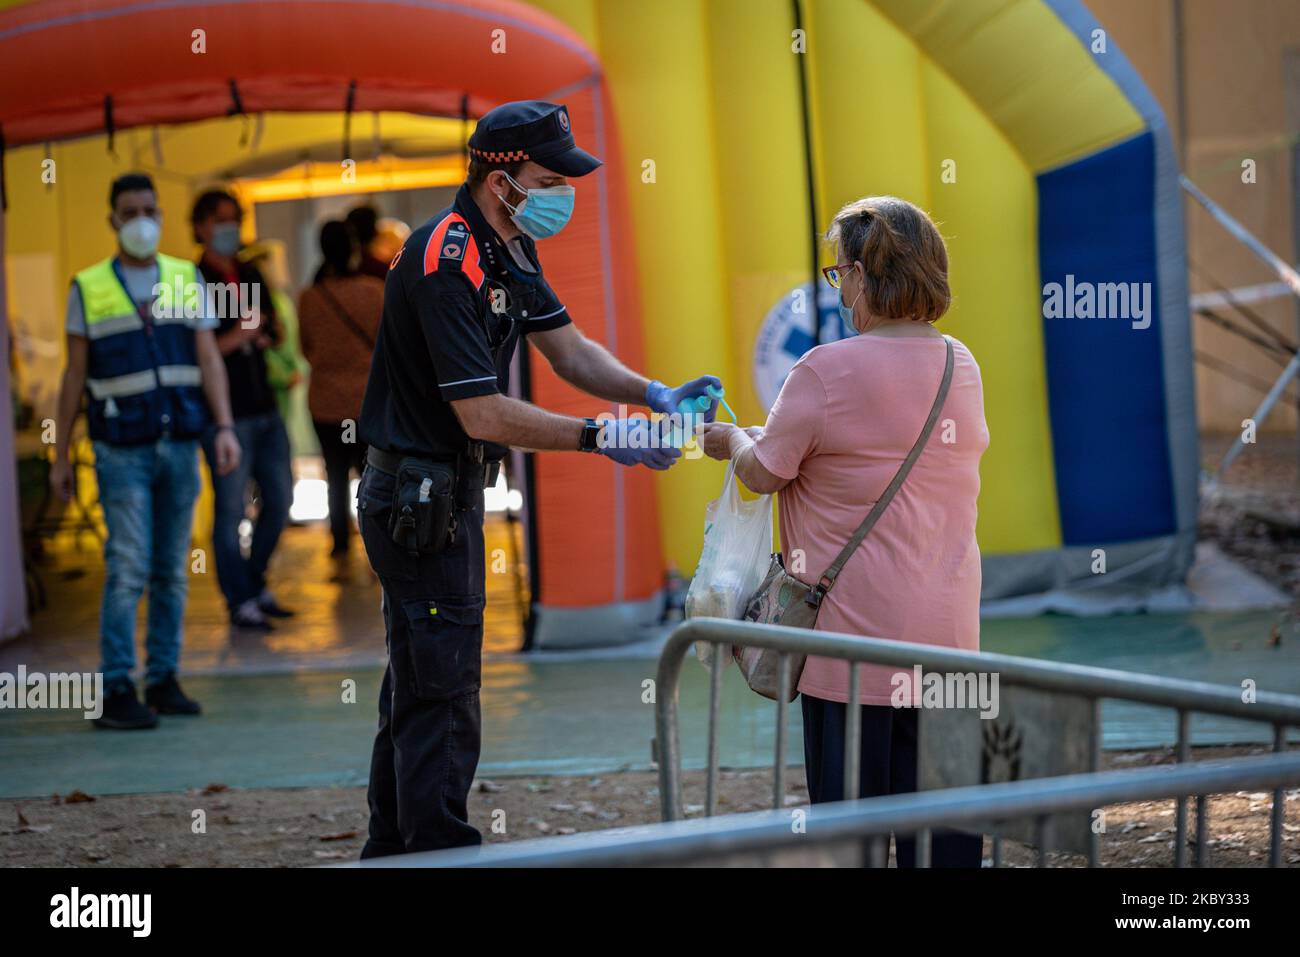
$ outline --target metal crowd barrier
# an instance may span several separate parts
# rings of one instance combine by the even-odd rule
[[[913,643],[714,618],[696,618],[679,625],[670,636],[660,656],[656,688],[656,735],[662,817],[665,822],[682,820],[678,694],[682,663],[694,642],[713,643],[716,662],[727,662],[733,646],[770,648],[781,652],[781,688],[790,689],[791,654],[806,654],[910,669],[918,665],[928,673],[998,673],[1000,684],[1073,694],[1091,699],[1095,710],[1105,698],[1171,708],[1177,713],[1177,762],[1190,761],[1190,714],[1207,713],[1266,723],[1273,727],[1273,752],[1285,752],[1287,729],[1300,726],[1300,696],[1261,692],[1248,704],[1235,687],[1005,655],[957,650]],[[723,667],[711,671],[705,815],[711,818],[716,813],[719,769],[719,715]],[[1187,795],[1197,795],[1197,863],[1203,862],[1208,803],[1205,794],[1194,790],[1176,796],[1175,867],[1186,866]],[[784,693],[776,703],[773,809],[780,809],[784,802],[789,695]],[[859,708],[846,708],[845,801],[857,799],[861,729]],[[1281,866],[1284,797],[1281,783],[1273,792],[1270,838],[1270,866]],[[918,831],[918,856],[928,856],[930,827]],[[857,700],[859,681],[858,668],[850,668],[848,700]],[[1089,843],[1089,865],[1096,865],[1099,838],[1094,832]],[[994,834],[994,860],[1000,860],[1000,839]],[[993,812],[994,820],[1009,820],[1017,815]],[[910,802],[935,791],[906,796]]]
[[[468,848],[408,854],[338,865],[346,867],[569,867],[718,865],[725,863],[767,863],[799,849],[854,850],[857,863],[884,867],[890,832],[915,833],[938,825],[979,828],[999,819],[1034,817],[1042,824],[1050,815],[1124,803],[1220,793],[1241,789],[1282,789],[1300,784],[1300,753],[1250,757],[1045,778],[863,799],[809,807],[801,833],[792,833],[791,809],[727,815]],[[1038,864],[1047,864],[1045,848],[1039,844]]]

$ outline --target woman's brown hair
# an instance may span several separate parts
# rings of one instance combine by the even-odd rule
[[[825,237],[863,267],[865,304],[870,313],[881,317],[936,321],[948,310],[952,299],[947,276],[948,262],[946,247],[938,230],[928,215],[907,201],[891,196],[875,196],[861,199],[846,205],[838,212]]]

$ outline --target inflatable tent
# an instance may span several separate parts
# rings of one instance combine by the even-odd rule
[[[1191,560],[1196,524],[1196,443],[1182,226],[1173,156],[1162,115],[1132,69],[1079,2],[1064,0],[674,0],[641,5],[611,0],[350,0],[152,0],[39,0],[0,11],[0,127],[9,167],[47,142],[244,113],[395,111],[469,121],[505,99],[544,98],[568,103],[580,142],[607,164],[582,182],[573,225],[543,248],[549,275],[582,329],[632,365],[668,382],[715,371],[744,419],[759,422],[793,359],[813,343],[841,333],[825,309],[804,310],[818,262],[815,238],[842,203],[865,194],[896,193],[931,211],[949,241],[956,304],[942,326],[967,341],[983,367],[992,445],[984,461],[979,536],[985,555],[985,597],[1027,607],[1112,608],[1144,604],[1153,592],[1180,583]],[[719,465],[692,459],[660,477],[583,456],[542,454],[530,469],[528,526],[537,647],[624,641],[657,615],[666,560],[689,572],[698,556],[704,505],[721,485]],[[1072,295],[1091,285],[1147,291],[1145,314],[1133,320],[1083,318]],[[531,399],[561,411],[594,415],[592,402],[561,383],[534,356],[523,379]],[[5,634],[23,626],[15,522],[4,521]],[[1072,307],[1059,319],[1045,303],[1058,284]],[[0,485],[0,509],[13,514],[15,494]],[[0,423],[0,449],[13,447],[8,420]],[[9,193],[33,188],[10,178]]]
[[[985,557],[985,601],[1003,610],[1134,608],[1177,595],[1194,551],[1197,448],[1181,202],[1171,141],[1161,112],[1139,77],[1081,3],[1068,0],[810,0],[803,3],[720,0],[643,5],[549,0],[543,4],[582,31],[606,66],[626,153],[650,368],[699,371],[681,357],[718,357],[746,420],[760,423],[790,364],[814,341],[812,317],[795,313],[811,292],[809,237],[823,230],[840,205],[866,194],[899,194],[933,213],[949,244],[955,307],[940,325],[968,343],[982,365],[992,444],[983,461],[978,537]],[[669,472],[661,487],[667,553],[687,564],[698,551],[699,505],[717,492],[721,472],[696,465]],[[1146,320],[1047,318],[1044,289],[1133,282],[1149,299]],[[838,334],[832,295],[823,290],[819,337]]]

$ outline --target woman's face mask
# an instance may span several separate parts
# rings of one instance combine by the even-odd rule
[[[218,255],[228,257],[234,256],[239,250],[241,245],[239,222],[221,222],[213,226],[210,242],[210,249]]]
[[[854,320],[854,309],[864,290],[859,281],[857,294],[851,304],[846,305],[844,301],[844,282],[842,281],[839,291],[838,304],[838,310],[843,323],[856,331],[860,331]],[[852,275],[857,275],[857,267],[855,263]]]
[[[121,248],[129,255],[138,259],[145,259],[153,256],[157,250],[160,238],[160,224],[155,218],[140,215],[128,220],[118,228],[118,237]]]
[[[517,205],[512,207],[503,196],[497,196],[511,213],[511,220],[521,231],[535,240],[540,240],[555,235],[566,225],[572,215],[575,203],[575,188],[569,185],[527,189],[518,184],[509,174],[505,174],[508,181],[515,189],[524,194],[524,199]]]

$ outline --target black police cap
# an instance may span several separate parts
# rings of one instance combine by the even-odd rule
[[[489,162],[509,162],[530,160],[557,174],[568,177],[584,176],[602,165],[602,161],[576,146],[566,106],[541,101],[515,101],[493,108],[481,118],[469,140],[469,149],[472,157]]]

